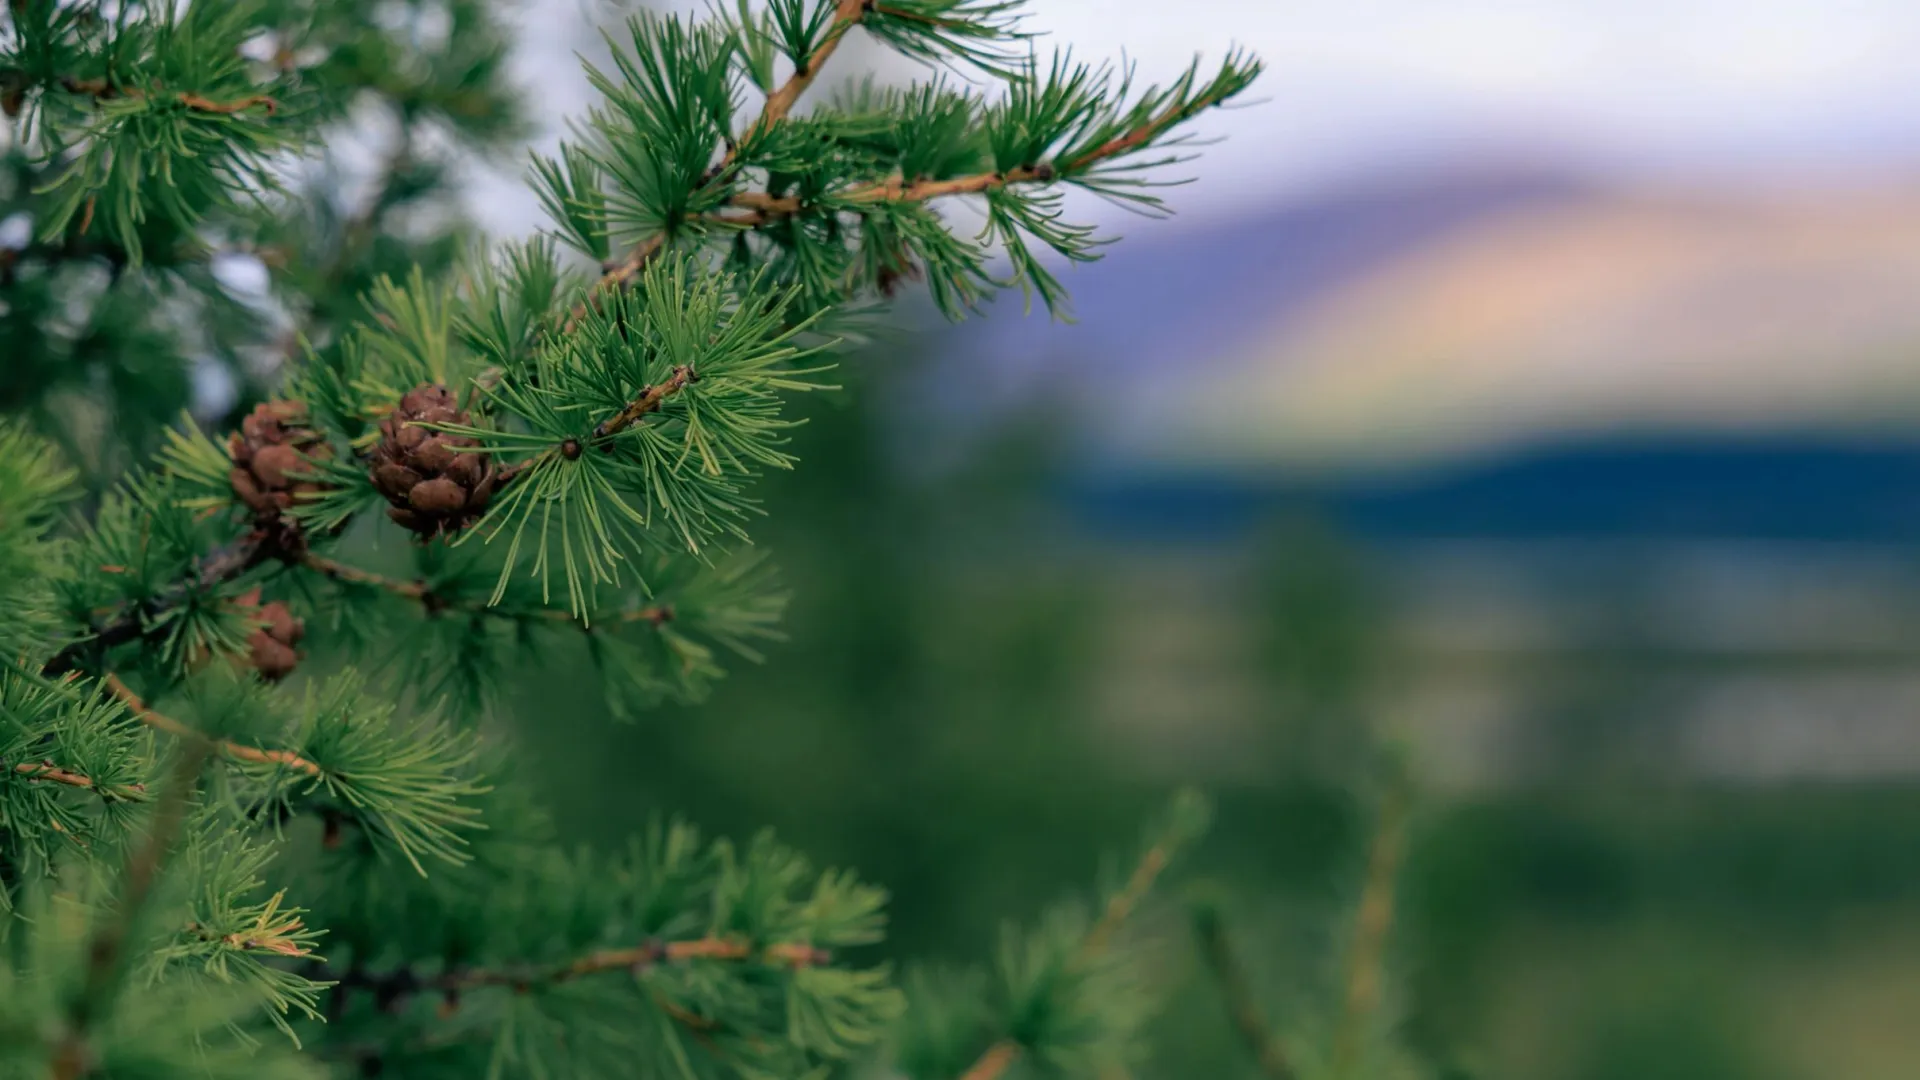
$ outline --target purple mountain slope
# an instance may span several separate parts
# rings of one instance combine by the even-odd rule
[[[1032,378],[1076,377],[1104,382],[1141,370],[1163,370],[1168,364],[1201,365],[1349,280],[1458,228],[1516,209],[1577,200],[1594,195],[1596,186],[1560,170],[1518,169],[1468,174],[1398,176],[1340,187],[1234,222],[1184,227],[1179,219],[1134,223],[1101,260],[1064,271],[1077,323],[1054,323],[1038,313],[1019,319],[1017,296],[1002,297],[989,318],[972,320],[938,333],[936,395],[945,403],[950,379],[974,386],[984,374],[998,384],[1029,385]]]

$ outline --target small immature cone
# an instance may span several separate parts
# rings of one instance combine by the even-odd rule
[[[419,424],[470,424],[470,415],[458,408],[453,393],[438,384],[422,384],[404,395],[398,408],[380,423],[382,438],[370,455],[372,483],[390,503],[389,515],[394,521],[426,537],[456,532],[483,514],[495,489],[496,475],[490,456],[474,449],[479,442],[469,437],[431,430]]]
[[[230,654],[229,658],[237,668],[254,668],[267,681],[279,681],[293,671],[302,655],[295,649],[304,636],[304,623],[282,602],[260,603],[260,589],[255,588],[231,601],[233,606],[258,624],[246,637],[246,654]],[[190,659],[190,666],[197,670],[212,658],[206,649],[198,649]]]
[[[301,656],[295,648],[304,635],[304,624],[284,603],[277,601],[260,605],[259,592],[256,588],[239,599],[239,606],[257,608],[257,619],[262,624],[247,637],[248,661],[268,681],[277,681],[291,673]]]
[[[293,670],[301,655],[294,648],[304,635],[304,625],[283,603],[275,602],[263,606],[262,615],[268,622],[268,626],[253,633],[248,639],[250,660],[265,678],[273,682],[283,678]]]
[[[262,402],[243,420],[242,430],[229,436],[229,451],[235,464],[228,477],[236,496],[253,510],[258,520],[275,520],[301,496],[321,490],[321,486],[307,475],[312,463],[330,458],[331,448],[319,432],[306,425],[306,405],[298,401]]]

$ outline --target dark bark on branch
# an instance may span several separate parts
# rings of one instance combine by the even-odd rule
[[[199,561],[195,570],[188,578],[125,610],[89,635],[64,647],[42,665],[41,674],[48,677],[59,677],[77,669],[90,656],[98,656],[108,649],[144,639],[159,632],[158,617],[178,606],[194,593],[237,578],[272,557],[278,549],[263,532],[256,530],[244,537],[215,550]]]

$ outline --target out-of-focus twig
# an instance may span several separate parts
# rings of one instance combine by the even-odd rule
[[[1396,891],[1404,849],[1412,792],[1404,766],[1390,763],[1370,842],[1364,879],[1347,960],[1343,998],[1332,1055],[1335,1077],[1350,1077],[1361,1059],[1369,1024],[1377,1012],[1383,991],[1386,951],[1395,912]]]
[[[1271,1080],[1295,1080],[1296,1075],[1282,1047],[1256,1002],[1243,965],[1234,949],[1219,911],[1212,904],[1202,904],[1193,909],[1193,927],[1203,956],[1221,992],[1230,1020],[1263,1074]]]

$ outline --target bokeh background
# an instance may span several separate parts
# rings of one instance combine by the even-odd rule
[[[1366,764],[1383,742],[1401,748],[1420,789],[1392,943],[1395,1030],[1427,1075],[1516,1080],[1903,1080],[1920,1075],[1920,184],[1920,7],[1909,0],[1455,0],[1280,4],[1248,0],[1047,0],[1031,24],[1086,57],[1130,57],[1150,79],[1237,41],[1268,59],[1259,103],[1202,120],[1210,145],[1164,221],[1137,220],[1096,201],[1072,206],[1123,237],[1101,262],[1065,273],[1079,321],[1051,324],[1012,298],[958,327],[915,305],[845,365],[846,392],[810,402],[797,473],[766,485],[771,515],[759,534],[793,587],[789,640],[699,705],[612,723],[583,680],[515,702],[531,774],[583,842],[610,843],[663,810],[739,835],[762,827],[891,886],[898,954],[970,961],[990,954],[997,925],[1080,887],[1175,785],[1198,783],[1220,800],[1219,825],[1147,928],[1179,941],[1181,887],[1223,897],[1263,1004],[1291,1037],[1318,1038],[1346,936],[1374,803]],[[572,54],[598,55],[606,8],[546,0],[525,6],[515,62],[549,144],[591,98]],[[1145,1078],[1254,1076],[1210,982],[1175,950],[1159,968],[1170,1001]],[[540,212],[516,172],[476,165],[464,188],[472,213],[501,236],[537,228]],[[851,46],[844,67],[912,78],[906,63]]]

